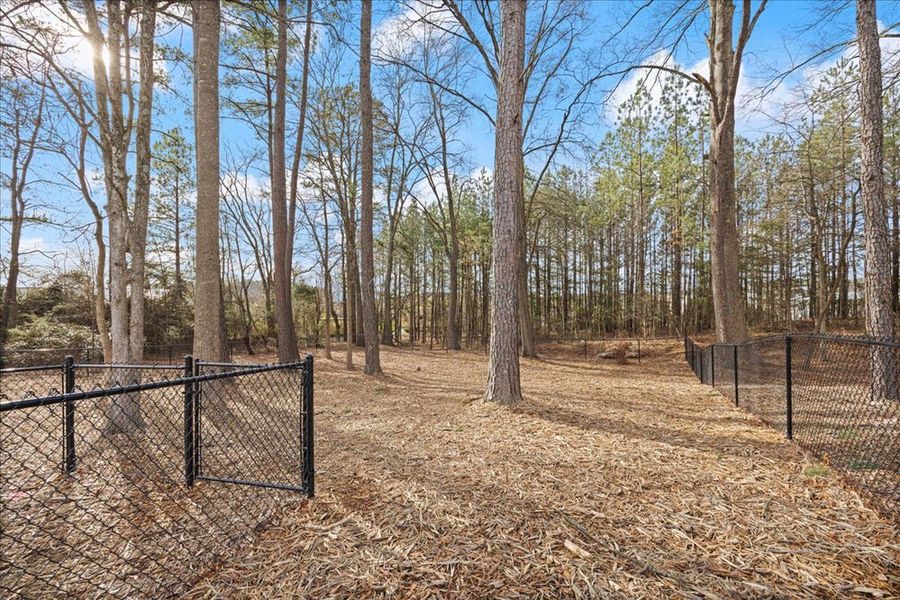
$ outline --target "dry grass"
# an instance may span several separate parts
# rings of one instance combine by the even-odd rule
[[[298,505],[235,559],[206,574],[190,596],[349,598],[391,597],[662,598],[892,597],[900,590],[900,544],[894,526],[865,505],[859,496],[756,418],[734,408],[715,391],[698,383],[684,363],[680,343],[657,343],[644,350],[643,362],[584,361],[580,347],[523,363],[524,404],[510,411],[479,401],[486,372],[485,355],[385,349],[381,353],[387,376],[374,380],[343,369],[341,359],[316,361],[317,499]]]

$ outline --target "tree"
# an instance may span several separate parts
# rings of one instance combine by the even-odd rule
[[[711,249],[712,283],[716,333],[719,343],[742,343],[747,337],[745,310],[741,292],[738,265],[738,243],[736,219],[737,203],[735,188],[735,158],[734,154],[735,100],[744,48],[767,1],[762,1],[751,17],[751,0],[744,0],[737,46],[733,46],[732,24],[735,7],[732,0],[710,0],[710,30],[709,34],[710,62],[709,80],[704,83],[710,94],[711,136],[709,152],[711,208]]]
[[[526,2],[526,12],[533,9],[533,17],[525,20],[533,25],[526,33],[526,64],[523,70],[523,112],[521,161],[537,156],[542,158],[530,184],[531,193],[523,205],[523,239],[519,245],[522,250],[519,289],[521,309],[519,313],[521,350],[524,356],[535,356],[533,325],[527,295],[526,242],[524,238],[534,198],[559,151],[579,138],[577,126],[592,107],[588,99],[590,91],[603,74],[587,74],[592,68],[590,57],[579,56],[575,49],[579,38],[592,29],[582,0]],[[436,2],[406,2],[415,25],[424,24],[446,44],[448,40],[462,40],[474,54],[474,60],[461,55],[456,62],[471,71],[458,79],[465,82],[479,71],[488,76],[498,99],[499,42],[497,15],[494,3],[462,3],[455,0]],[[471,107],[495,127],[495,120],[484,97],[438,79],[418,66],[408,57],[390,57],[391,62],[404,65],[424,81],[437,86]],[[481,63],[473,70],[472,62]]]
[[[866,330],[868,335],[884,339],[893,338],[893,318],[891,308],[891,253],[887,228],[888,213],[884,190],[883,155],[883,122],[881,56],[877,26],[875,0],[857,0],[856,16],[860,69],[861,157],[860,166],[865,238],[865,276]],[[878,397],[896,398],[900,392],[895,356],[891,348],[875,347],[872,354],[873,393]]]
[[[457,159],[451,148],[455,131],[463,123],[465,115],[459,103],[454,103],[440,87],[430,81],[426,84],[427,90],[426,113],[421,120],[437,133],[436,150],[419,145],[417,162],[434,200],[432,206],[416,197],[420,208],[438,234],[447,260],[449,297],[446,315],[446,347],[451,350],[460,350],[459,301],[459,278],[460,244],[459,218],[460,204],[458,196],[459,186],[453,171],[453,164]],[[432,158],[439,164],[434,166]],[[426,58],[429,49],[425,47]]]
[[[285,127],[287,92],[286,88],[287,76],[287,0],[279,0],[278,5],[277,28],[278,35],[275,75],[275,102],[274,121],[272,129],[272,171],[270,175],[272,183],[272,219],[275,268],[274,272],[278,359],[282,362],[293,362],[298,360],[297,338],[294,326],[292,295],[292,275],[288,270],[288,221],[286,188]]]
[[[354,86],[337,83],[338,67],[342,60],[343,44],[332,41],[317,54],[317,63],[311,73],[318,89],[312,101],[309,123],[309,142],[307,170],[320,173],[323,177],[315,184],[336,203],[341,220],[343,253],[342,262],[346,352],[346,367],[352,369],[352,347],[357,334],[362,334],[362,328],[357,322],[360,282],[357,246],[359,171],[361,139],[359,96]]]
[[[135,195],[132,209],[129,205],[128,151],[133,127],[133,92],[131,84],[130,25],[131,7],[124,8],[115,2],[107,3],[107,30],[104,36],[95,4],[86,0],[83,5],[87,27],[86,34],[93,51],[92,63],[96,107],[94,117],[97,123],[107,196],[110,263],[110,334],[113,363],[134,363],[143,360],[145,258],[150,189],[150,140],[154,75],[153,62],[156,11],[153,2],[141,2],[139,89],[135,135]],[[121,395],[111,402],[106,431],[110,434],[131,432],[145,427],[137,395]],[[130,375],[114,370],[113,379],[123,380]],[[74,22],[78,22],[64,4],[63,8]],[[104,60],[104,47],[108,52],[108,65]]]
[[[385,247],[385,275],[383,281],[383,300],[382,343],[388,345],[394,344],[394,327],[399,328],[399,318],[394,318],[393,294],[400,291],[391,289],[395,273],[394,267],[397,232],[404,209],[416,164],[415,152],[427,127],[428,120],[415,118],[410,110],[414,103],[408,100],[412,74],[398,65],[390,65],[383,71],[387,100],[383,99],[385,132],[390,150],[387,156],[387,164],[383,166],[385,185],[385,209],[387,221]],[[408,123],[411,127],[411,132],[403,126]]]
[[[495,135],[493,250],[492,278],[493,282],[491,337],[488,379],[484,399],[502,404],[512,404],[521,400],[518,348],[519,271],[521,266],[524,192],[524,170],[521,158],[522,140],[522,120],[524,97],[525,4],[516,0],[504,0],[501,5],[502,43],[500,54]]]
[[[11,85],[8,91],[12,100],[8,104],[12,114],[4,115],[3,122],[4,128],[10,127],[3,138],[10,140],[10,172],[8,181],[11,227],[9,263],[7,269],[7,276],[0,308],[0,348],[5,342],[8,330],[16,327],[18,280],[20,269],[20,250],[23,226],[26,220],[26,188],[29,182],[29,171],[41,130],[45,107],[46,86],[41,82],[38,90],[31,90],[26,84]],[[37,95],[37,99],[33,99],[34,91]],[[0,90],[6,88],[5,82]]]
[[[373,189],[374,175],[373,152],[373,123],[371,77],[371,0],[362,0],[360,31],[360,112],[362,134],[361,163],[361,215],[360,248],[361,258],[360,263],[361,303],[365,344],[365,357],[364,374],[381,374],[377,320],[374,285],[373,222]]]
[[[185,139],[179,127],[175,127],[163,134],[163,138],[153,144],[153,163],[152,168],[155,190],[151,207],[151,225],[150,234],[166,254],[171,253],[174,263],[174,288],[175,298],[180,302],[185,299],[185,283],[184,264],[182,248],[187,231],[185,224],[188,205],[184,197],[194,189],[193,172],[190,156],[192,152],[191,146]]]
[[[303,43],[303,58],[301,75],[298,123],[294,153],[292,164],[289,195],[288,220],[285,256],[285,269],[288,279],[292,278],[294,242],[296,234],[296,215],[298,200],[300,160],[303,152],[308,100],[308,88],[313,19],[312,10],[312,0],[307,0],[305,16],[305,27]]]
[[[195,5],[192,11],[193,19],[195,96],[194,105],[197,204],[195,221],[196,233],[195,283],[194,290],[194,357],[215,361],[225,360],[224,317],[220,271],[219,197],[220,191],[219,130],[219,43],[221,14],[218,0],[200,6]]]
[[[662,65],[643,65],[643,67],[669,72],[701,84],[710,97],[709,187],[710,191],[711,273],[716,335],[719,342],[730,343],[743,342],[748,335],[738,267],[739,247],[736,222],[737,202],[735,187],[735,116],[736,96],[744,50],[754,28],[768,1],[762,0],[753,12],[750,0],[743,0],[739,33],[736,46],[733,37],[733,22],[735,7],[733,0],[709,0],[710,25],[707,37],[709,52],[709,73],[707,77],[697,73],[688,74],[678,69]],[[670,15],[666,23],[677,21]],[[683,39],[683,30],[677,39]]]

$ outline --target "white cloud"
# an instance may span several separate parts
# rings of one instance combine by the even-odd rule
[[[47,246],[43,237],[35,237],[31,238],[23,238],[20,243],[20,252],[24,254],[35,252],[41,252],[46,250]]]
[[[374,57],[399,59],[408,58],[423,44],[427,42],[439,48],[443,45],[451,42],[452,36],[442,29],[453,31],[458,29],[459,25],[452,13],[442,6],[438,7],[421,0],[416,0],[409,3],[406,9],[400,14],[386,18],[378,24],[373,32],[372,48]]]
[[[854,60],[858,50],[853,46],[846,49],[841,55],[833,59],[807,68],[790,82],[785,82],[764,94],[760,93],[761,88],[751,83],[752,77],[747,74],[754,72],[755,60],[752,56],[745,56],[736,92],[736,125],[739,132],[757,130],[771,124],[773,116],[783,115],[786,105],[797,99],[799,90],[812,88],[819,83],[830,68],[836,65],[841,58]],[[652,69],[643,69],[632,72],[611,94],[604,108],[604,117],[609,122],[615,122],[619,106],[634,94],[641,79],[645,80],[652,105],[657,106],[661,100],[664,86],[668,79],[679,75]],[[881,39],[884,70],[897,69],[900,64],[900,40],[893,38]],[[674,68],[678,66],[665,50],[659,50],[646,60],[643,64]],[[681,69],[688,74],[697,73],[709,78],[709,58],[705,57]]]
[[[790,111],[805,110],[797,106],[802,99],[803,93],[814,89],[823,83],[829,70],[835,67],[842,61],[848,61],[852,65],[858,65],[858,47],[853,44],[848,46],[839,54],[831,58],[809,66],[793,77],[781,83],[770,95],[766,100],[768,111],[771,115],[785,117]],[[896,74],[900,69],[900,38],[881,38],[880,43],[882,57],[882,70],[886,79],[890,73]],[[878,26],[881,31],[885,26],[879,22]]]
[[[609,100],[604,109],[604,117],[612,123],[616,118],[618,107],[634,94],[638,87],[639,82],[643,79],[650,95],[650,104],[656,106],[660,103],[664,86],[671,78],[680,76],[653,68],[636,70],[623,80],[610,96]],[[670,68],[678,68],[688,74],[697,73],[709,78],[709,61],[708,57],[699,60],[688,66],[679,66],[673,59],[666,50],[659,50],[642,63],[648,65]],[[738,122],[746,121],[752,111],[747,110],[747,101],[754,91],[747,81],[746,70],[742,68],[736,92],[737,102],[736,118]]]
[[[604,117],[610,123],[615,122],[619,106],[634,94],[638,87],[639,82],[643,79],[650,97],[650,104],[657,107],[661,101],[663,90],[667,82],[678,75],[657,69],[637,69],[620,83],[610,96],[604,108]],[[739,126],[748,125],[761,108],[760,103],[755,101],[755,91],[748,81],[745,68],[741,70],[736,93],[736,119]],[[698,73],[709,78],[709,61],[708,57],[699,60],[689,66],[680,66],[672,58],[666,50],[659,50],[643,62],[644,65],[671,68],[678,68],[687,74]]]
[[[819,84],[824,78],[828,70],[834,67],[842,60],[848,60],[854,65],[858,64],[858,47],[854,44],[845,48],[840,55],[826,61],[808,67],[802,71],[800,83],[806,86],[814,86]],[[900,38],[881,38],[880,45],[882,56],[882,71],[886,73],[900,67]],[[879,30],[883,29],[885,25],[878,23]]]
[[[222,193],[225,193],[226,189],[238,194],[244,201],[267,202],[270,189],[270,183],[268,177],[260,177],[253,173],[248,171],[226,171],[221,175]]]
[[[435,170],[430,173],[431,184],[428,178],[423,174],[421,178],[414,183],[410,191],[412,196],[420,203],[426,207],[430,207],[436,202],[445,198],[445,179],[441,170]],[[437,191],[437,195],[432,188],[432,183]]]
[[[486,165],[482,165],[475,168],[469,174],[468,178],[474,180],[478,180],[482,178],[489,180],[493,179],[493,168]]]

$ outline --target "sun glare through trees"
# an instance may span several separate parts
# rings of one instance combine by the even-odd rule
[[[887,0],[248,0],[0,0],[0,594],[4,597],[158,597],[449,598],[890,597],[900,590],[897,549],[900,498],[900,4]]]

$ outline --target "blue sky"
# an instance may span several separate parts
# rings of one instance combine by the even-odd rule
[[[794,0],[771,0],[761,18],[747,48],[739,94],[749,98],[758,87],[771,80],[772,76],[820,48],[848,39],[854,32],[853,4],[817,27],[810,26],[820,19],[823,3]],[[26,225],[23,237],[23,249],[32,253],[26,254],[23,286],[41,267],[55,262],[59,266],[74,266],[80,260],[80,253],[91,246],[82,225],[90,222],[90,216],[80,196],[74,190],[46,183],[36,183],[29,187],[29,196],[42,213],[61,226]],[[191,85],[184,70],[165,64],[177,91],[157,93],[154,129],[158,131],[180,126],[189,140],[193,138],[193,125],[189,112]],[[779,104],[789,97],[792,85],[815,76],[815,69],[812,65],[801,69],[765,99],[745,102],[738,119],[739,132],[752,137],[764,130],[769,122],[762,112],[777,112]],[[580,50],[602,61],[608,57],[598,50],[606,38],[634,8],[634,4],[610,1],[590,2],[588,9],[594,21],[595,36],[583,36]],[[493,137],[489,123],[473,111],[459,136],[465,140],[468,171],[492,167]],[[677,63],[700,70],[705,69],[706,46],[703,37],[707,23],[704,19],[685,37],[674,58]],[[633,22],[621,40],[639,42],[653,32],[665,4],[659,4]],[[259,142],[247,126],[226,118],[221,129],[223,146],[242,147]],[[391,2],[381,1],[375,4],[375,36],[391,32],[391,22],[402,16],[404,9]],[[32,176],[35,180],[58,180],[64,163],[57,157],[42,155],[35,158]],[[598,107],[591,119],[588,135],[598,141],[609,126],[613,114],[611,110]],[[190,52],[191,38],[189,29],[177,27],[168,31],[163,40]],[[878,3],[879,19],[882,24],[895,24],[900,16],[900,3],[883,1]],[[88,72],[90,56],[76,39],[67,59],[70,65]],[[610,107],[629,94],[639,74],[625,77],[611,97]],[[486,77],[476,77],[467,84],[475,95],[493,96]],[[355,53],[344,52],[343,68],[349,80],[356,80]],[[650,48],[642,59],[659,62],[665,54],[664,47]],[[9,232],[0,224],[0,249],[8,256]],[[0,193],[0,215],[8,214],[9,192],[5,188]],[[839,55],[840,50],[815,64],[832,64]],[[0,169],[8,174],[10,170],[8,158],[0,158]],[[613,79],[602,84],[601,92],[612,92]],[[102,204],[102,184],[95,187]],[[265,173],[259,172],[260,185],[265,185]],[[577,163],[579,158],[567,157],[566,162]],[[354,27],[349,25],[346,32],[355,35]],[[299,61],[295,61],[291,68],[299,70]],[[891,49],[899,46],[893,39]],[[355,3],[347,6],[355,11]]]

